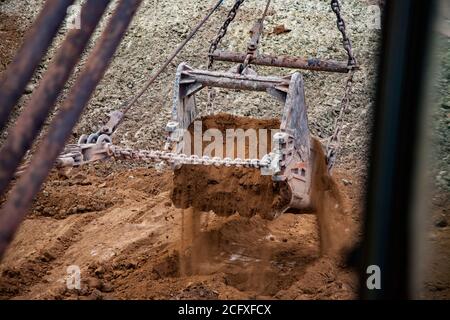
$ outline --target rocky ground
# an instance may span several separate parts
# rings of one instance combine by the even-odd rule
[[[0,269],[0,298],[120,299],[125,298],[173,299],[242,298],[334,299],[354,298],[357,289],[355,276],[340,259],[320,258],[316,217],[312,215],[286,215],[274,221],[236,216],[224,217],[201,213],[200,229],[185,230],[191,227],[192,212],[175,208],[170,201],[171,175],[118,163],[96,165],[62,175],[54,174],[44,188]],[[83,133],[92,133],[108,118],[108,114],[130,100],[178,43],[180,43],[213,1],[188,0],[181,2],[165,0],[145,0],[124,39],[110,67],[95,93],[73,134],[73,141]],[[350,218],[349,227],[357,239],[366,169],[380,31],[376,26],[372,7],[377,1],[343,0],[343,10],[360,68],[356,75],[351,106],[343,128],[343,144],[334,176],[345,199],[346,215]],[[261,52],[341,60],[346,59],[333,14],[325,1],[287,1],[275,0],[269,12],[261,47]],[[136,104],[114,137],[114,143],[124,146],[160,149],[163,138],[163,128],[170,116],[173,81],[177,65],[184,61],[195,68],[205,68],[209,43],[215,36],[232,1],[226,0],[225,4]],[[331,132],[345,84],[345,76],[323,73],[304,72],[310,127],[315,136],[324,141]],[[7,66],[26,29],[37,15],[44,0],[0,0],[0,73]],[[218,90],[214,103],[214,111],[258,118],[281,117],[281,110],[266,94]],[[220,47],[229,50],[244,51],[255,17],[262,15],[264,0],[247,0],[230,28]],[[31,96],[68,29],[64,28],[38,69],[15,113],[14,118]],[[429,281],[426,297],[443,297],[448,290],[443,263],[439,259]],[[65,284],[66,270],[69,265],[80,265],[83,283],[81,291],[67,290]],[[290,70],[256,67],[259,74],[289,75]],[[436,243],[448,236],[448,228],[432,229]],[[73,83],[99,33],[99,29],[69,83]],[[445,101],[439,111],[445,120],[439,128],[449,128]],[[206,94],[201,92],[198,101],[200,112],[205,114]],[[204,252],[196,257],[180,255],[187,246],[193,252]],[[448,165],[448,148],[444,146],[440,151],[442,161]],[[444,202],[437,207],[448,217],[448,203]],[[277,33],[273,30],[282,25],[290,32]],[[215,69],[228,69],[229,65],[216,62]],[[103,27],[114,8],[113,4],[102,22]],[[56,110],[67,94],[68,86],[57,103]],[[437,197],[449,199],[441,187]],[[440,130],[440,137],[448,137],[448,130]],[[448,171],[437,173],[444,181]],[[8,135],[4,130],[0,142]],[[214,244],[203,249],[205,242]],[[255,276],[254,270],[263,270]]]
[[[450,291],[448,287],[450,280],[450,275],[448,271],[450,264],[450,258],[448,254],[450,243],[450,234],[448,226],[450,219],[450,141],[449,137],[450,127],[450,38],[450,9],[447,2],[447,10],[441,10],[448,15],[442,19],[438,29],[440,31],[435,40],[436,47],[433,57],[438,63],[436,67],[434,76],[436,83],[433,89],[431,115],[429,123],[429,130],[431,145],[429,149],[428,164],[428,174],[430,178],[431,192],[427,203],[431,209],[429,238],[428,247],[431,253],[428,266],[425,273],[425,287],[427,292],[425,296],[434,298],[441,297],[450,298]]]

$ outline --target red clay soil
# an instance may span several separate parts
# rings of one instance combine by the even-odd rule
[[[24,222],[0,267],[0,299],[252,299],[256,298],[277,299],[354,299],[357,288],[355,274],[343,264],[339,249],[343,249],[342,239],[349,238],[348,244],[353,242],[359,214],[358,196],[360,189],[356,181],[347,186],[340,184],[339,188],[346,189],[342,199],[337,198],[337,186],[330,177],[324,175],[318,180],[316,198],[325,200],[320,213],[304,215],[285,214],[272,221],[263,218],[258,212],[263,195],[255,193],[247,206],[255,203],[256,214],[249,216],[235,214],[220,216],[211,211],[202,211],[197,208],[176,209],[171,200],[173,181],[178,176],[169,171],[158,172],[151,168],[133,168],[127,164],[106,162],[63,173],[53,173],[36,200],[28,218]],[[67,289],[67,267],[76,265],[81,269],[81,289]],[[319,237],[319,224],[326,237]],[[350,177],[336,173],[340,179]],[[316,166],[323,173],[324,167]]]
[[[159,173],[152,169],[131,169],[119,164],[100,164],[93,167],[74,170],[65,176],[53,174],[39,196],[29,217],[24,222],[6,257],[0,266],[0,298],[5,299],[23,298],[40,299],[236,299],[263,298],[300,299],[336,299],[353,298],[356,291],[356,281],[352,271],[343,266],[338,257],[321,257],[316,215],[285,214],[272,221],[257,216],[245,217],[237,215],[222,217],[210,212],[199,212],[193,209],[178,209],[173,206],[170,197],[172,173]],[[68,290],[66,286],[67,268],[73,265],[81,267],[82,290]]]

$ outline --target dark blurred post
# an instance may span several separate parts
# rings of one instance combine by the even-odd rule
[[[422,136],[421,123],[425,118],[424,103],[427,63],[427,59],[430,48],[435,1],[411,0],[394,0],[386,2],[386,8],[382,49],[375,116],[370,175],[363,247],[363,261],[361,267],[361,282],[360,293],[362,299],[407,299],[412,297],[413,243],[413,217],[418,161],[418,142]],[[369,266],[376,266],[380,268],[381,289],[368,289],[367,280],[371,275],[366,273]]]

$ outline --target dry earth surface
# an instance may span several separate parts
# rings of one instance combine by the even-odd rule
[[[247,299],[351,299],[356,297],[357,283],[355,273],[346,266],[341,256],[321,256],[316,215],[284,215],[272,221],[258,216],[244,217],[237,214],[221,216],[212,213],[174,207],[171,197],[173,174],[129,163],[107,162],[65,172],[53,173],[37,198],[0,268],[0,299]],[[73,133],[73,142],[80,134],[94,132],[111,111],[118,109],[136,93],[150,75],[204,14],[212,1],[187,0],[182,2],[163,0],[145,0],[83,116]],[[380,31],[374,28],[371,14],[375,1],[343,0],[343,10],[361,69],[356,75],[351,108],[345,119],[343,147],[333,176],[342,196],[342,213],[347,222],[344,230],[355,243],[360,235],[361,213],[368,155],[367,147],[370,137],[370,123],[374,100],[374,87]],[[334,18],[327,1],[275,1],[268,15],[261,48],[263,52],[345,60]],[[185,60],[192,67],[205,68],[207,50],[232,2],[228,0],[219,11],[136,104],[113,139],[117,145],[145,148],[161,148],[164,135],[163,128],[170,116],[173,81],[177,65]],[[323,141],[331,133],[345,81],[345,76],[304,72],[310,127],[315,136]],[[42,0],[0,0],[0,73],[5,69],[19,45],[26,29],[32,23],[42,5]],[[214,102],[214,111],[266,119],[279,118],[282,110],[265,94],[219,90]],[[220,47],[243,52],[255,17],[262,15],[263,1],[247,0]],[[448,297],[450,286],[444,260],[436,260],[423,296],[433,298]],[[64,27],[36,72],[12,119],[27,103],[67,31]],[[440,252],[448,251],[449,228],[433,227],[430,233]],[[82,283],[81,290],[68,290],[66,286],[67,267],[80,266]],[[438,190],[436,212],[448,219],[448,198],[446,191]],[[284,75],[293,71],[258,67],[258,73]],[[206,95],[201,93],[198,102],[201,114],[205,115]],[[84,66],[85,55],[74,72],[71,84]],[[274,30],[281,25],[292,31],[278,34]],[[56,106],[56,111],[69,90],[67,86]],[[105,16],[102,27],[113,11],[114,3]],[[226,64],[216,63],[215,69],[229,68]],[[6,129],[1,135],[0,142],[8,136]]]

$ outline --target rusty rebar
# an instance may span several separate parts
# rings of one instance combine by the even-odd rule
[[[40,146],[29,167],[13,188],[9,197],[0,212],[0,260],[2,259],[9,244],[31,205],[32,200],[38,192],[58,156],[63,149],[66,141],[90,98],[94,90],[107,68],[111,59],[126,31],[131,20],[142,0],[121,0],[100,39],[90,56],[83,70],[49,129],[48,134]]]
[[[52,42],[53,38],[57,32],[66,15],[68,7],[72,4],[74,0],[47,0],[45,4],[36,20],[25,36],[24,41],[15,58],[4,72],[0,80],[0,130],[1,132],[8,120],[10,114],[19,99],[46,51]]]
[[[98,23],[110,1],[111,0],[88,0],[81,11],[80,20],[80,29],[74,29],[70,31],[58,51],[52,63],[45,74],[41,83],[17,120],[14,126],[9,132],[7,140],[0,150],[0,196],[4,192],[7,187],[27,150],[31,147],[33,141],[39,133],[58,96],[73,70]]]
[[[289,56],[273,56],[260,54],[251,59],[251,64],[258,65],[280,67],[318,71],[322,71],[342,73],[348,73],[349,69],[346,63],[329,60],[322,60],[314,58],[309,59]],[[238,63],[242,63],[246,59],[247,55],[246,53],[238,53],[227,51],[216,50],[211,55],[214,60]]]

